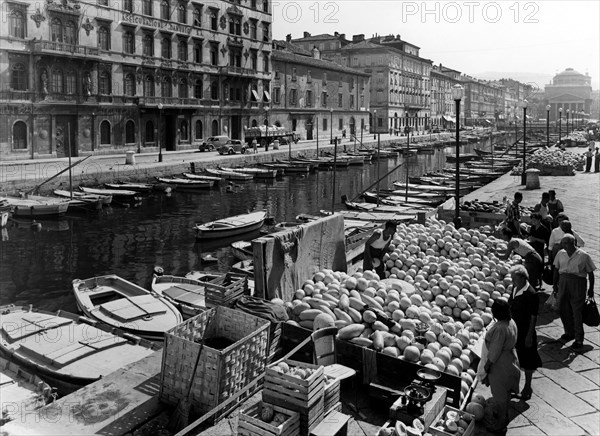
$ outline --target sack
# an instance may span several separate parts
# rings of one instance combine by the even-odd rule
[[[544,283],[548,285],[552,285],[553,283],[553,274],[552,269],[550,265],[546,265],[544,268],[542,275],[542,279]]]
[[[556,294],[552,293],[545,303],[550,309],[556,311],[558,308],[558,300],[555,295]]]
[[[583,323],[591,327],[596,327],[600,325],[600,314],[594,299],[592,298],[586,299],[583,309]]]

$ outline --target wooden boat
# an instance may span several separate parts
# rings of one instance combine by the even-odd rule
[[[380,204],[378,207],[375,203],[361,202],[354,202],[346,201],[345,203],[347,208],[350,210],[368,212],[374,212],[393,213],[403,215],[407,215],[414,216],[417,212],[426,210],[423,208],[416,209],[413,207],[400,205],[396,205]]]
[[[222,178],[222,179],[240,181],[248,181],[253,179],[255,177],[252,175],[238,172],[230,171],[222,171],[224,170],[206,168],[205,170],[209,175]]]
[[[250,279],[254,277],[254,269],[253,260],[244,260],[234,263],[231,267],[231,272],[247,275]]]
[[[203,180],[212,181],[216,184],[215,185],[224,180],[222,177],[211,176],[192,173],[183,173],[183,177],[194,180]]]
[[[156,350],[153,344],[121,330],[78,315],[60,310],[55,313],[35,310],[31,307],[11,306],[2,307],[0,311],[0,333],[2,337],[0,349],[11,360],[23,367],[34,372],[58,389],[60,393],[66,394],[97,380],[110,373],[151,354]]]
[[[79,188],[82,192],[90,194],[105,195],[111,195],[113,198],[113,200],[132,200],[136,201],[140,199],[139,193],[135,191],[122,189],[115,189],[93,188],[81,186]]]
[[[150,192],[154,187],[152,184],[142,183],[134,183],[117,182],[113,183],[105,183],[105,186],[110,189],[125,190],[129,190],[144,193]]]
[[[0,386],[2,393],[0,397],[0,410],[4,412],[0,419],[0,426],[7,422],[17,419],[25,419],[25,413],[33,411],[42,407],[47,404],[55,393],[55,389],[32,372],[24,369],[16,363],[6,359],[0,356]],[[13,407],[16,405],[20,407]]]
[[[196,239],[209,239],[235,236],[258,230],[264,223],[267,214],[266,211],[259,211],[225,218],[202,224],[198,224],[194,228]]]
[[[110,205],[112,201],[112,195],[89,194],[79,191],[72,191],[72,198],[84,201],[88,201],[92,203],[99,202],[103,205]],[[57,190],[59,189],[53,191],[54,194],[60,197],[67,198],[71,198],[71,191],[65,190]]]
[[[178,190],[187,190],[208,189],[214,187],[214,181],[204,180],[196,180],[188,178],[165,178],[157,177],[157,180],[162,183],[173,186]]]
[[[166,331],[180,323],[182,318],[178,310],[168,301],[163,297],[115,275],[106,275],[83,280],[77,279],[73,280],[72,285],[78,307],[86,316],[114,327],[121,328],[126,331],[151,340],[161,341]]]
[[[207,275],[203,281],[190,278],[167,275],[160,276],[154,275],[152,279],[151,286],[152,291],[163,296],[179,309],[185,320],[206,310],[205,301],[205,294],[204,290],[206,281],[212,280],[212,276]]]
[[[415,197],[398,196],[380,195],[379,198],[379,202],[390,205],[396,204],[400,205],[408,203],[412,205],[417,205],[434,206],[442,203],[445,199],[440,199],[432,200]],[[377,203],[377,199],[378,197],[376,192],[364,192],[362,196],[366,202]]]
[[[261,163],[260,165],[266,168],[277,169],[283,174],[300,173],[308,174],[311,170],[311,164],[306,163],[302,162],[298,162],[295,164],[273,163]]]
[[[225,167],[220,167],[221,170],[226,171],[230,171],[253,175],[256,179],[275,179],[277,176],[277,170],[273,169],[246,167],[233,168]]]
[[[480,156],[474,153],[461,153],[459,156],[458,161],[462,163],[462,162],[466,162],[471,160],[480,159]],[[455,163],[456,161],[456,156],[452,155],[448,154],[450,155],[446,155],[446,162],[451,163]]]
[[[345,218],[362,221],[381,223],[388,221],[407,222],[416,218],[416,212],[413,214],[403,214],[392,212],[373,212],[353,211],[344,210],[335,212],[340,214]],[[330,215],[331,211],[320,211],[324,215]]]
[[[67,212],[69,205],[69,200],[54,197],[34,196],[29,196],[25,198],[7,197],[0,198],[0,202],[3,199],[11,208],[13,215],[19,217],[28,217],[32,218],[43,217],[49,218],[62,216]]]
[[[252,243],[248,241],[235,241],[230,244],[233,256],[239,260],[246,260],[253,259],[254,254],[252,247]]]

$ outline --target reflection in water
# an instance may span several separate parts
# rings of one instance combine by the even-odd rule
[[[292,175],[274,180],[240,183],[232,193],[225,193],[226,186],[200,193],[177,192],[169,196],[159,193],[147,196],[138,208],[113,208],[54,222],[56,229],[44,222],[41,231],[32,231],[29,225],[13,225],[4,230],[0,248],[0,304],[24,304],[35,303],[37,307],[53,310],[60,308],[75,311],[76,307],[71,288],[71,281],[76,278],[85,279],[97,275],[116,274],[145,287],[149,286],[153,267],[158,265],[164,268],[165,274],[183,275],[194,270],[227,271],[235,261],[229,246],[230,241],[204,241],[196,244],[192,228],[196,224],[264,208],[277,221],[293,221],[299,213],[317,214],[320,209],[330,209],[333,196],[336,209],[342,209],[341,195],[353,197],[376,181],[378,162],[337,171],[335,193],[332,187],[333,171],[322,171],[303,176]],[[445,155],[443,150],[431,155],[410,156],[408,170],[411,176],[444,166]],[[381,188],[388,188],[393,181],[405,181],[405,167],[401,166],[381,182]],[[403,157],[380,161],[380,175],[384,174],[403,162]],[[217,258],[217,263],[204,264],[202,258],[209,254]],[[465,151],[472,151],[472,145],[465,146]]]

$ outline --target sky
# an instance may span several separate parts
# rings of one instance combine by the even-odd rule
[[[573,1],[557,0],[520,1],[510,0],[488,1],[455,1],[345,0],[329,1],[299,0],[293,1],[273,0],[273,34],[275,39],[284,39],[288,33],[294,38],[302,37],[304,31],[314,34],[339,32],[346,34],[346,38],[351,40],[353,34],[365,34],[365,36],[399,34],[403,40],[419,46],[421,56],[472,76],[487,72],[524,72],[549,77],[568,68],[591,75],[593,89],[600,89],[600,0]],[[542,88],[549,80],[544,83],[535,83]]]

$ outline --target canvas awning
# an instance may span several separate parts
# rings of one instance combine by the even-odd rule
[[[264,100],[265,102],[269,102],[271,101],[270,94],[268,91],[264,91]]]
[[[255,101],[259,101],[259,96],[257,91],[256,90],[252,90],[252,94],[254,102]]]
[[[443,117],[445,121],[455,123],[456,121],[454,117],[443,115]]]

